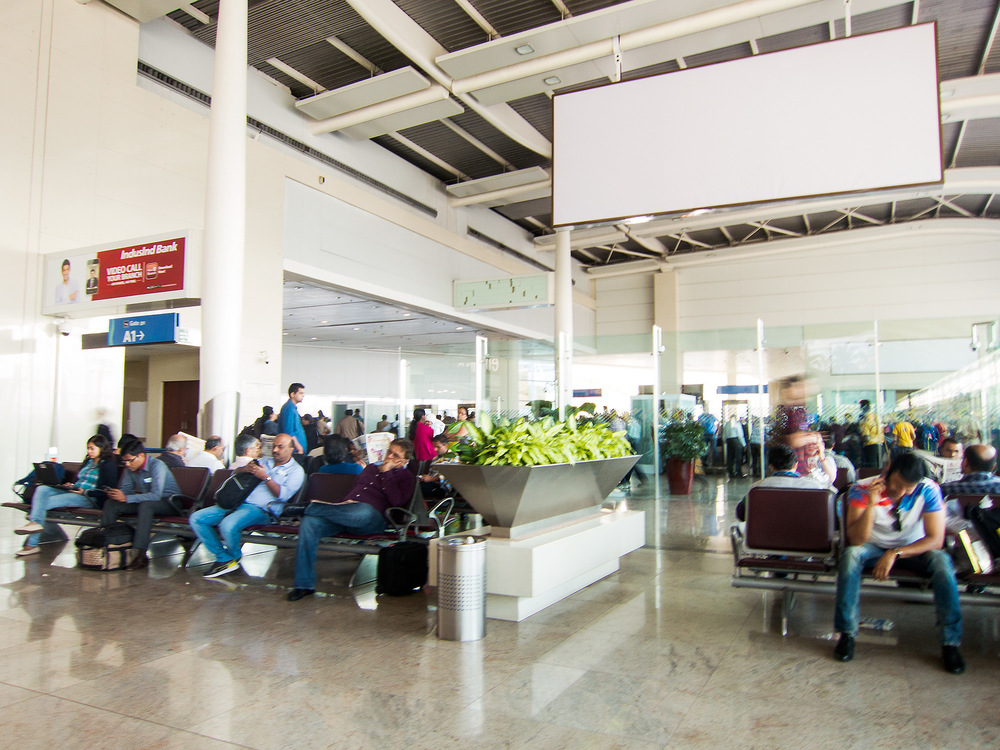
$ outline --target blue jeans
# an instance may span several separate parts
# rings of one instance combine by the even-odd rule
[[[83,495],[63,490],[59,488],[44,485],[36,487],[31,502],[32,506],[28,516],[29,520],[44,526],[44,532],[29,535],[25,545],[37,547],[42,533],[65,538],[65,535],[57,524],[45,520],[48,511],[55,508],[68,507],[96,508],[96,504],[89,498]]]
[[[314,502],[309,504],[302,519],[296,551],[296,561],[294,583],[295,588],[314,589],[316,582],[315,565],[319,541],[322,537],[334,535],[344,531],[361,535],[378,533],[384,531],[387,524],[385,519],[379,511],[368,504],[355,502],[335,505]]]
[[[257,506],[244,502],[231,512],[215,505],[199,510],[190,516],[189,523],[199,539],[215,557],[217,562],[227,562],[241,559],[241,532],[248,526],[267,524],[273,519],[270,513]]]
[[[931,577],[935,603],[939,636],[942,645],[960,646],[962,635],[962,618],[955,575],[951,559],[944,550],[933,550],[916,557],[897,560],[892,567],[911,570]],[[857,635],[859,624],[859,605],[861,578],[863,571],[873,567],[887,550],[870,543],[847,547],[842,557],[836,581],[836,599],[835,630],[853,637]]]

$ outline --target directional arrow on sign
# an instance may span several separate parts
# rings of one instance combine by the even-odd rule
[[[142,341],[145,337],[145,336],[144,332],[140,330],[140,331],[135,332],[135,338],[136,338],[140,341]]]

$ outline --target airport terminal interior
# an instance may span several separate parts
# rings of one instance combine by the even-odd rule
[[[338,419],[357,408],[366,432],[422,409],[453,418],[460,407],[512,419],[591,404],[603,420],[622,419],[639,469],[592,513],[643,519],[642,537],[605,574],[520,620],[489,618],[481,641],[439,640],[436,587],[401,596],[378,595],[353,553],[320,551],[316,595],[292,602],[295,549],[247,543],[238,571],[206,580],[212,558],[201,548],[189,561],[177,536],[154,534],[148,569],[105,572],[78,569],[73,540],[80,527],[22,557],[22,511],[0,508],[0,726],[9,747],[132,748],[732,748],[995,748],[1000,731],[1000,610],[994,588],[963,608],[965,674],[943,671],[933,605],[865,596],[854,661],[836,662],[833,595],[800,591],[789,609],[778,591],[735,587],[731,533],[738,505],[762,471],[749,461],[728,472],[724,458],[700,461],[690,493],[671,491],[652,438],[668,423],[711,416],[753,438],[789,398],[816,427],[857,423],[867,401],[883,424],[946,425],[966,442],[1000,445],[1000,1],[986,0],[6,0],[0,3],[0,155],[0,254],[8,281],[0,298],[0,381],[9,399],[0,480],[6,488],[44,459],[78,461],[98,422],[160,449],[174,433],[233,438],[268,406],[280,410],[291,382],[306,385],[299,413]],[[827,69],[822,80],[790,62],[791,88],[689,86],[561,124],[560,109],[589,95],[746,69],[856,44],[875,49],[861,70]],[[605,200],[679,192],[681,203],[578,217],[560,199],[588,178],[589,166],[627,169],[599,185]],[[873,182],[746,197],[737,190],[782,189],[804,160],[822,166],[860,165]],[[580,173],[560,172],[559,149],[593,120],[621,130],[595,143]],[[861,106],[843,131],[811,140],[790,123],[800,110],[837,116]],[[662,131],[712,142],[673,150],[678,164],[655,163],[641,146]],[[735,136],[779,135],[769,152],[721,150]],[[883,42],[899,40],[925,67],[878,55]],[[890,117],[922,122],[922,142]],[[219,13],[248,11],[235,25]]]

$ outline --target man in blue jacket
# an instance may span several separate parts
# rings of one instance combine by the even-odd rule
[[[292,438],[293,452],[303,457],[306,455],[306,437],[297,406],[304,398],[306,387],[302,384],[297,382],[291,384],[288,389],[288,399],[282,407],[279,414],[279,430]]]

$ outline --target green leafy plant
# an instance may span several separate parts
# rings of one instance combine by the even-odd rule
[[[631,455],[632,451],[623,432],[613,433],[606,425],[590,423],[578,424],[574,415],[569,416],[565,422],[557,422],[550,417],[537,421],[530,421],[522,417],[512,421],[504,417],[493,419],[487,414],[481,414],[479,427],[465,422],[469,441],[455,445],[451,452],[465,464],[529,466],[582,461]]]
[[[662,438],[660,444],[661,455],[664,459],[671,458],[682,460],[693,460],[703,455],[707,449],[707,444],[704,438],[704,430],[701,424],[693,420],[683,419],[667,423],[662,430]]]

